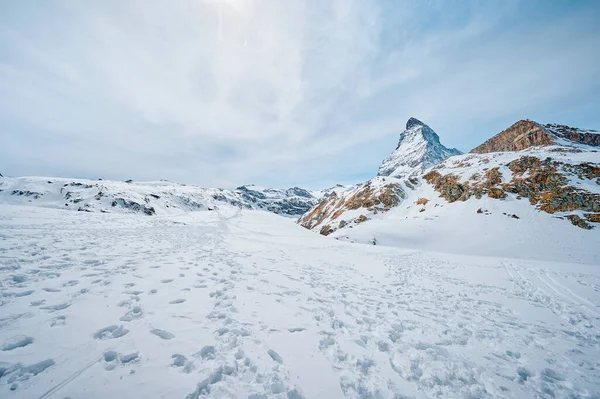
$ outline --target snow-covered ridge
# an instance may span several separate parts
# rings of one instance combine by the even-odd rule
[[[234,190],[211,188],[205,188],[166,181],[139,182],[37,177],[23,177],[15,178],[1,177],[0,182],[0,202],[5,203],[48,207],[90,212],[113,212],[140,213],[148,215],[161,214],[170,214],[196,210],[211,210],[223,204],[250,209],[260,209],[287,216],[300,216],[318,202],[318,198],[309,191],[296,187],[285,189],[260,188],[252,185],[242,186]]]

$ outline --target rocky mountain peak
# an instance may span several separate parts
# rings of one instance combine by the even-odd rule
[[[451,149],[447,148],[441,144],[438,134],[426,124],[415,118],[411,117],[406,124],[406,130],[401,133],[399,141],[395,151],[383,161],[379,168],[378,175],[383,176],[403,177],[408,175],[417,170],[423,170],[438,163],[451,156],[462,154],[456,149]]]
[[[412,129],[413,127],[418,126],[426,126],[424,123],[417,119],[413,117],[410,117],[407,122],[406,125],[406,130]]]
[[[520,120],[505,130],[497,134],[472,150],[471,153],[486,153],[495,152],[518,151],[532,147],[558,145],[572,146],[575,144],[583,144],[593,146],[600,146],[600,135],[597,131],[574,128],[568,126],[555,124],[549,124],[543,125],[531,120]]]

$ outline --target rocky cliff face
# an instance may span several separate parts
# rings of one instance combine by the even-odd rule
[[[530,120],[520,120],[507,129],[489,139],[479,146],[470,151],[473,153],[484,153],[510,151],[520,151],[532,147],[565,144],[569,145],[565,141],[572,143],[579,143],[594,146],[600,146],[600,133],[590,130],[586,130],[569,127],[564,125],[552,124],[543,125]]]
[[[399,141],[395,151],[382,162],[378,172],[378,176],[390,176],[400,178],[407,176],[414,172],[419,172],[438,163],[451,156],[461,154],[457,149],[450,149],[441,144],[439,137],[436,132],[427,125],[415,118],[411,118],[407,121],[405,131],[401,133]]]

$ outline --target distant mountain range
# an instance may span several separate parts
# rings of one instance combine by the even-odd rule
[[[346,190],[342,185],[318,191],[311,191],[296,187],[285,189],[264,188],[253,185],[243,185],[234,190],[205,188],[166,181],[143,182],[76,179],[37,177],[21,177],[17,178],[1,177],[0,182],[0,202],[39,206],[89,212],[104,212],[139,213],[147,215],[163,214],[199,210],[212,210],[224,204],[250,209],[264,210],[285,216],[298,217],[318,203],[320,199],[337,190]]]

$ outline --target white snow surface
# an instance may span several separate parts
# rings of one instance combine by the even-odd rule
[[[137,214],[69,212],[65,210],[0,204],[0,397],[5,398],[375,398],[591,398],[600,395],[600,274],[597,242],[579,263],[519,259],[517,252],[513,257],[471,256],[463,245],[463,255],[348,243],[320,236],[274,214],[223,206],[214,211],[183,212],[147,217]],[[562,259],[581,256],[579,247],[566,246],[555,251],[563,253]],[[564,223],[544,226],[562,231],[565,237],[575,233]],[[436,236],[441,252],[449,236]],[[537,236],[528,243],[535,248]]]
[[[378,176],[391,176],[399,178],[405,177],[415,172],[420,172],[442,161],[448,157],[461,154],[459,150],[453,148],[450,149],[441,144],[439,137],[434,130],[427,125],[415,118],[410,118],[407,122],[406,129],[400,136],[399,142],[395,151],[386,158],[379,167]]]

